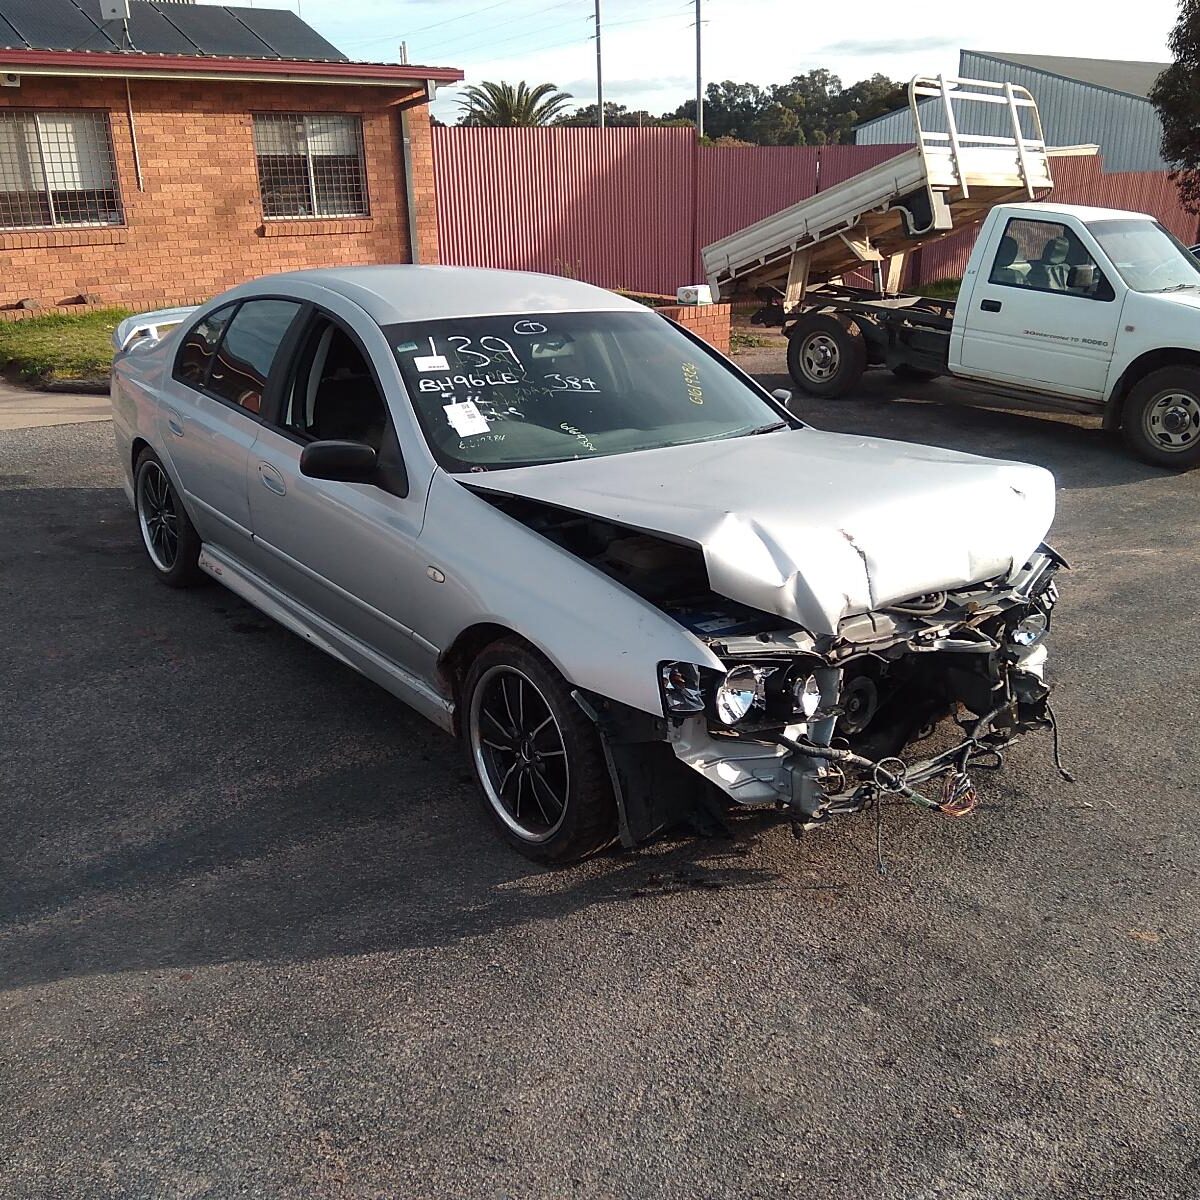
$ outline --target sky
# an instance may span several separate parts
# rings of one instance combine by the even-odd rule
[[[844,6],[812,0],[702,0],[704,79],[771,84],[818,67],[829,68],[847,85],[878,71],[902,81],[919,72],[955,72],[959,48],[1158,61],[1169,59],[1166,42],[1177,13],[1177,0],[1138,0],[1136,20],[1118,19],[1115,4],[1108,20],[1097,0],[960,0],[954,4],[922,6],[887,0],[859,0]],[[396,61],[401,40],[408,43],[409,62],[464,68],[468,83],[486,80],[553,82],[583,104],[595,102],[594,0],[290,0],[231,0],[271,7],[299,7],[303,18],[354,60]],[[695,93],[694,0],[602,0],[605,99],[659,114],[673,109]],[[458,96],[449,88],[440,91],[432,112],[448,124],[458,119]],[[923,25],[910,19],[921,11],[937,16]]]

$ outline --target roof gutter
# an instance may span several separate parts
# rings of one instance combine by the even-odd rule
[[[465,77],[460,69],[391,64],[247,59],[133,53],[0,49],[0,71],[35,76],[121,78],[278,83],[302,83],[351,86],[390,86],[425,87],[428,82],[453,84]]]

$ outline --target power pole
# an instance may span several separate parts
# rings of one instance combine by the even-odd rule
[[[701,0],[695,0],[696,56],[696,129],[698,138],[704,138],[703,94]]]
[[[599,129],[605,129],[605,117],[603,87],[601,29],[601,0],[595,0],[595,31],[596,53],[597,98]]]

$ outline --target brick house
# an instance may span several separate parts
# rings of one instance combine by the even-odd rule
[[[96,0],[0,0],[0,311],[25,301],[48,307],[81,301],[139,307],[195,301],[262,273],[317,266],[380,262],[438,262],[435,188],[428,105],[437,83],[461,80],[458,69],[350,62],[289,11],[132,0],[129,24],[101,22]]]

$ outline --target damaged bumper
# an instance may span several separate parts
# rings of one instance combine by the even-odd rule
[[[927,809],[961,815],[975,804],[970,768],[999,766],[1001,748],[1020,733],[1054,726],[1045,674],[1047,636],[1058,595],[1053,576],[1066,563],[1044,545],[1016,575],[953,592],[922,597],[844,620],[834,636],[816,638],[801,629],[710,638],[709,646],[727,669],[724,673],[674,663],[662,664],[665,721],[658,724],[657,737],[696,784],[741,806],[773,805],[786,811],[797,830],[815,828],[840,813],[857,811],[882,794],[898,794]],[[622,808],[623,835],[631,843],[664,826],[662,776],[629,767],[630,738],[598,714]],[[939,731],[936,752],[919,755],[915,745]]]
[[[844,621],[833,639],[802,639],[790,661],[769,638],[734,639],[713,648],[731,668],[704,709],[675,722],[669,736],[677,758],[739,804],[777,803],[787,808],[798,827],[812,828],[837,813],[856,810],[882,792],[897,793],[928,809],[962,813],[974,800],[967,770],[973,765],[998,765],[1000,747],[1031,729],[1051,727],[1045,641],[1058,592],[1053,578],[1064,560],[1043,546],[1014,578],[920,598]],[[720,689],[755,679],[757,687],[744,717],[731,721]],[[913,746],[948,717],[958,724],[957,734],[934,755],[914,757]]]

